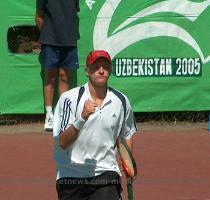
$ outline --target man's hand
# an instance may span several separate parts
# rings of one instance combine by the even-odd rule
[[[90,100],[86,100],[84,104],[84,106],[82,114],[82,118],[85,120],[86,120],[88,119],[90,115],[94,113],[98,105],[97,104],[97,103]]]
[[[38,10],[36,13],[35,20],[37,26],[40,31],[41,29],[43,24],[44,12],[42,10]]]

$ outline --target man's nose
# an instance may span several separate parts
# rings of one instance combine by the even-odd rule
[[[104,73],[104,69],[103,66],[100,66],[99,69],[99,73]]]

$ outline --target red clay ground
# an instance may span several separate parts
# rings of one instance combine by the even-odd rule
[[[161,128],[159,126],[151,130],[143,126],[143,130],[139,134],[135,136],[135,154],[138,165],[139,176],[135,182],[135,200],[210,200],[210,135],[205,128],[190,126],[186,128],[174,127]],[[53,151],[53,141],[50,134],[44,134],[41,130],[41,125],[30,125],[26,126],[16,126],[0,127],[0,182],[0,199],[7,200],[56,200],[55,184],[54,180],[55,174],[55,170],[52,151]],[[126,200],[126,193],[124,195]]]

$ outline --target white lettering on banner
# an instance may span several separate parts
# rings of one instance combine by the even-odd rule
[[[93,0],[85,0],[86,4],[89,8],[91,11],[93,7],[93,4],[96,2]]]
[[[185,75],[189,75],[187,74],[191,75],[196,74],[194,75],[199,75],[199,74],[201,70],[201,63],[199,58],[194,58],[196,59],[191,58],[187,59],[188,58],[180,59],[182,58],[177,58],[176,61],[176,65],[177,63],[178,67],[176,71],[176,75],[178,76]]]
[[[200,76],[201,74],[201,69],[202,65],[201,60],[200,58],[117,58],[115,59],[114,60],[114,71],[115,76],[120,77],[138,77],[138,76],[146,77],[159,76],[157,77],[166,76]]]

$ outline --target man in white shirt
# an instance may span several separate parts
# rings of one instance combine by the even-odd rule
[[[128,145],[132,150],[132,136],[137,131],[132,110],[128,98],[120,92],[112,88],[108,87],[108,80],[112,70],[112,64],[110,56],[106,51],[100,50],[90,52],[87,58],[85,71],[89,80],[84,86],[75,88],[63,93],[60,98],[57,105],[54,116],[54,122],[53,133],[55,141],[54,153],[57,170],[56,186],[59,200],[69,199],[74,200],[117,200],[121,199],[120,171],[116,158],[116,146],[117,140],[122,136]]]

